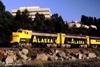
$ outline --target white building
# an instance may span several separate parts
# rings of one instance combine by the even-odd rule
[[[77,28],[84,27],[82,28],[90,29],[90,27],[96,29],[97,31],[97,27],[94,25],[88,25],[90,26],[82,24],[79,22],[69,22],[68,25],[69,28],[73,28],[71,27]]]
[[[82,25],[78,22],[71,22],[69,23],[68,24],[69,28],[75,27],[78,28],[82,27],[80,26]]]
[[[22,11],[21,12],[25,10],[26,9],[27,9],[29,13],[29,17],[32,17],[33,21],[35,17],[35,15],[38,11],[39,14],[45,14],[43,15],[47,18],[50,18],[51,16],[51,12],[49,8],[41,8],[37,6],[35,7],[21,7],[18,9],[13,9],[12,11],[12,15],[15,16],[17,11],[18,10]]]

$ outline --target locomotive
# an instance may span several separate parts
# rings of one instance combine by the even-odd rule
[[[12,34],[12,38],[11,42],[13,45],[11,46],[18,46],[27,45],[31,45],[35,47],[35,46],[39,46],[39,47],[43,46],[47,46],[51,47],[49,46],[55,47],[59,46],[60,47],[65,47],[69,48],[73,46],[84,47],[86,48],[89,47],[97,48],[100,44],[100,37],[93,37],[85,35],[79,35],[71,34],[57,33],[51,33],[53,34],[49,33],[46,33],[34,32],[31,30],[20,29],[18,30],[16,31],[18,32],[13,32]]]

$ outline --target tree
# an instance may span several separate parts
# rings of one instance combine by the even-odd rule
[[[10,36],[13,30],[13,17],[10,12],[6,11],[5,12],[5,7],[1,1],[0,2],[0,43],[2,43],[0,46],[9,46],[8,43],[10,43]],[[4,44],[5,43],[7,44]]]
[[[44,32],[45,28],[45,16],[42,14],[36,13],[33,23],[34,28],[32,29],[35,30]]]
[[[62,17],[57,14],[53,14],[51,17],[51,19],[54,25],[55,31],[55,32],[60,33],[60,32],[64,33],[65,32],[64,28],[65,30],[65,24],[62,18]]]
[[[23,12],[20,12],[20,10],[17,11],[15,18],[15,25],[17,26],[15,26],[18,31],[19,28],[26,29],[32,29],[32,18],[29,17],[29,13],[26,8]]]
[[[93,17],[89,16],[90,17],[83,15],[81,17],[81,23],[87,25],[94,25],[94,23],[96,19],[97,18]]]
[[[0,15],[5,11],[5,7],[2,2],[1,0],[0,2]]]
[[[89,25],[88,18],[87,16],[83,15],[81,17],[81,23],[87,25]]]

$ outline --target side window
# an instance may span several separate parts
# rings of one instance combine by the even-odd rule
[[[28,32],[25,33],[28,34]]]
[[[20,31],[19,29],[18,32],[22,33],[21,29]]]
[[[29,33],[25,31],[25,34],[27,34]]]

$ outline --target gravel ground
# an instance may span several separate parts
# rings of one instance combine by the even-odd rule
[[[20,66],[25,65],[37,66],[41,67],[40,66],[44,67],[45,65],[45,67],[52,66],[50,67],[61,66],[80,66],[78,65],[83,66],[81,65],[85,66],[84,65],[88,66],[92,65],[92,67],[96,65],[100,65],[100,59],[99,50],[95,49],[87,48],[73,48],[69,49],[63,48],[0,48],[0,63],[1,67],[3,65],[18,65],[18,66],[22,65]]]

